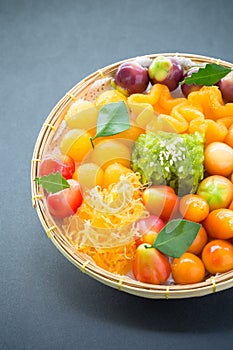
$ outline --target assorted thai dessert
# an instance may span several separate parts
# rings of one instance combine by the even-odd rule
[[[99,267],[114,274],[127,275],[140,282],[155,284],[189,284],[201,282],[207,278],[233,270],[233,70],[217,63],[197,63],[184,57],[159,55],[155,58],[139,57],[120,64],[112,76],[102,76],[92,84],[84,97],[75,96],[45,153],[39,167],[39,175],[35,180],[43,189],[46,199],[46,206],[56,223],[75,250],[84,254]]]

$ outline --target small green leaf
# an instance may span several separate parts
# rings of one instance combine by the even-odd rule
[[[194,240],[201,226],[200,224],[186,220],[178,219],[174,219],[167,223],[163,229],[161,230],[154,243],[152,247],[156,248],[166,255],[176,258],[179,258],[190,246]]]
[[[92,141],[93,140],[98,137],[109,136],[117,134],[130,128],[130,117],[126,106],[124,102],[120,101],[121,102],[116,102],[104,105],[100,110],[98,115],[97,124],[97,129],[96,134],[93,138]]]
[[[45,189],[49,192],[54,193],[58,192],[66,188],[69,188],[70,186],[66,179],[59,173],[61,172],[57,172],[54,174],[55,173],[48,174],[50,175],[39,177],[40,178],[37,177],[33,180],[35,181]]]
[[[218,81],[228,74],[231,70],[231,69],[218,64],[212,63],[213,64],[208,64],[203,68],[199,68],[198,72],[193,72],[190,77],[187,77],[180,83],[181,85],[185,83],[189,85],[194,84],[198,86],[202,85],[209,86],[216,84]]]

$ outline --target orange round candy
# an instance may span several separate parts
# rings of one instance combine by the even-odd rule
[[[205,267],[209,273],[213,274],[226,272],[231,270],[232,268],[233,270],[233,246],[230,242],[223,240],[213,240],[208,243],[204,248],[202,254],[202,259],[204,263]]]
[[[180,205],[179,209],[181,214],[183,215],[184,219],[189,220],[196,222],[200,222],[202,221],[208,216],[209,212],[209,206],[206,200],[199,195],[195,194],[188,194],[184,196],[183,196],[180,201]]]
[[[175,258],[172,263],[171,265],[172,273],[174,280],[177,284],[188,284],[197,283],[203,281],[205,276],[205,268],[203,263],[201,259],[192,253],[186,252],[179,258]]]
[[[222,142],[213,142],[208,145],[205,149],[204,154],[204,166],[207,172],[211,175],[216,175],[229,176],[233,171],[233,148],[228,145]]]
[[[194,253],[192,254],[199,255],[202,251],[202,250],[206,244],[208,240],[207,232],[206,231],[202,225],[196,237],[191,245],[188,249],[187,252]]]
[[[222,239],[229,239],[233,237],[233,210],[232,210],[225,208],[220,208],[222,209],[217,209],[210,212],[207,218],[203,221],[203,225],[205,228],[209,236],[213,238]]]

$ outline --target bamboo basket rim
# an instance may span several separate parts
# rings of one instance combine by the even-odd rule
[[[80,270],[96,280],[111,287],[130,294],[145,298],[158,299],[175,299],[197,297],[203,296],[222,291],[229,288],[233,287],[233,270],[209,278],[202,282],[185,285],[157,285],[142,283],[129,277],[111,273],[97,266],[92,260],[82,253],[76,251],[64,236],[47,209],[43,190],[38,185],[34,180],[38,175],[39,169],[39,165],[47,146],[51,141],[67,110],[76,98],[84,97],[86,91],[95,81],[103,76],[106,77],[110,76],[120,64],[138,58],[134,57],[119,61],[104,67],[94,72],[83,79],[68,91],[57,103],[53,108],[45,120],[38,135],[34,148],[31,163],[31,184],[32,204],[36,211],[42,225],[45,231],[57,249],[74,265]],[[219,59],[201,55],[182,53],[157,53],[140,56],[152,59],[160,55],[167,56],[175,56],[190,59],[196,63],[217,63],[233,69],[233,64],[229,62]]]

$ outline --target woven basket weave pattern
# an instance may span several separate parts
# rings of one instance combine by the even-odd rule
[[[92,74],[84,79],[72,88],[57,104],[50,113],[44,123],[38,136],[32,157],[31,174],[31,181],[32,203],[47,234],[54,244],[66,258],[83,272],[104,284],[128,293],[147,298],[162,299],[195,297],[202,296],[227,289],[233,286],[233,271],[227,272],[214,277],[211,277],[204,282],[182,286],[178,285],[156,285],[141,283],[127,276],[116,275],[100,268],[95,264],[84,254],[77,252],[58,227],[47,209],[44,193],[42,189],[34,180],[39,174],[39,164],[48,147],[51,143],[58,127],[61,123],[69,107],[75,99],[84,97],[90,86],[104,75],[104,77],[113,76],[118,66],[122,63],[130,60],[128,59],[108,66]],[[159,55],[170,56],[175,55],[191,59],[196,63],[218,63],[233,69],[233,64],[223,61],[203,56],[187,54],[162,53],[145,56],[153,59]]]

